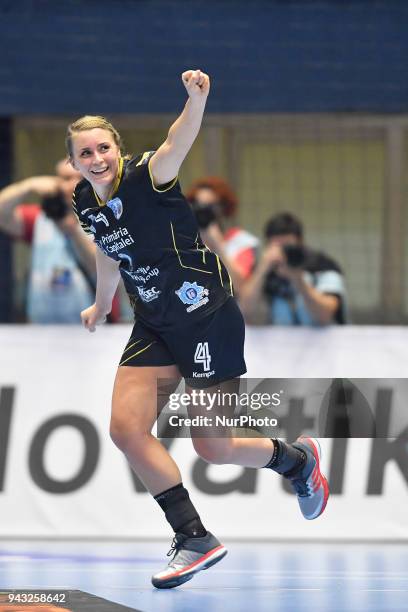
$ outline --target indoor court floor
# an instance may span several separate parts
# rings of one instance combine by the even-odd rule
[[[381,543],[328,543],[226,542],[229,553],[225,559],[211,569],[199,573],[193,580],[178,588],[164,591],[153,589],[149,576],[163,567],[171,541],[83,542],[72,541],[21,541],[1,540],[0,545],[0,589],[44,589],[48,588],[79,589],[143,612],[262,612],[266,611],[293,612],[305,611],[322,612],[395,612],[408,610],[408,548],[407,544]]]

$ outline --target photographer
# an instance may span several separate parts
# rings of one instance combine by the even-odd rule
[[[56,176],[42,176],[32,177],[13,184],[0,191],[0,229],[11,237],[23,240],[31,245],[31,261],[27,295],[27,319],[33,323],[80,323],[79,313],[94,297],[95,255],[95,245],[82,231],[72,210],[71,201],[74,189],[81,176],[65,159],[56,164]],[[41,201],[41,205],[29,203],[31,194]]]
[[[312,250],[303,244],[303,228],[301,222],[290,213],[281,213],[270,219],[265,226],[265,235],[267,243],[254,273],[242,288],[239,302],[244,316],[248,322],[258,322],[279,325],[300,325],[321,326],[331,324],[346,324],[344,279],[340,268],[335,261],[323,253]],[[262,303],[264,308],[261,322],[259,318],[259,308]]]
[[[194,211],[200,231],[201,238],[207,247],[221,258],[229,273],[233,283],[235,291],[239,293],[244,282],[250,275],[255,265],[259,240],[254,236],[242,228],[235,226],[226,229],[226,220],[231,218],[236,214],[238,203],[236,196],[226,181],[219,177],[208,176],[200,179],[195,182],[187,193],[187,197]]]

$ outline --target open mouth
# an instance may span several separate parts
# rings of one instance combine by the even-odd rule
[[[105,166],[107,167],[101,169],[95,170],[91,170],[91,173],[96,176],[101,176],[106,173],[109,169],[109,166]]]

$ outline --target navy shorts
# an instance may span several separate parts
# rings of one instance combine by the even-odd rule
[[[244,357],[245,328],[243,318],[234,298],[230,298],[214,312],[191,325],[181,326],[170,331],[153,330],[140,321],[136,322],[122,356],[119,365],[137,367],[177,365],[181,374],[192,388],[205,388],[239,376],[246,372]]]

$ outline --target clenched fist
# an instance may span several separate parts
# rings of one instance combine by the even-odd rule
[[[208,75],[204,73],[199,70],[188,70],[182,74],[182,80],[185,87],[190,98],[194,100],[206,99],[209,93],[210,89],[210,80]]]

